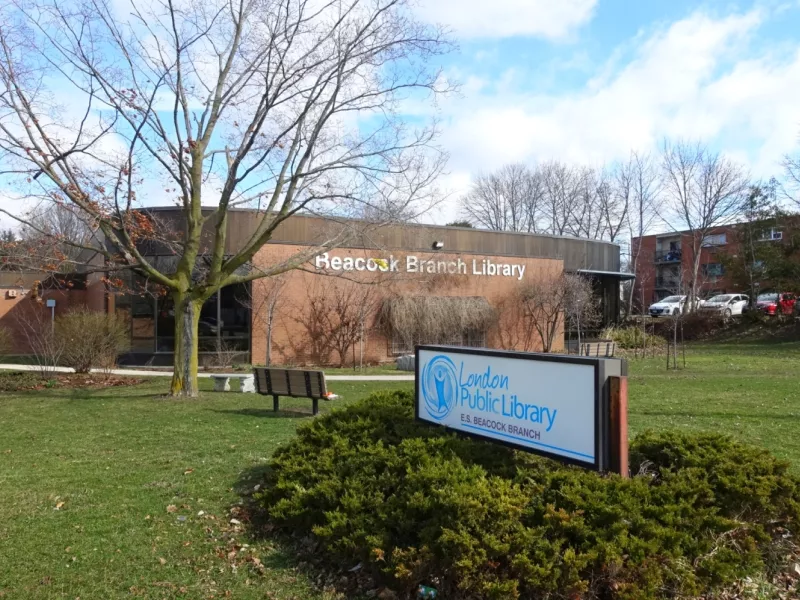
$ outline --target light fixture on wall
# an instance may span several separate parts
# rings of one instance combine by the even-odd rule
[[[435,250],[441,250],[444,246],[444,242],[440,241],[434,241],[431,247]]]

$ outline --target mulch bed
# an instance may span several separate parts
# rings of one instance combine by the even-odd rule
[[[143,378],[124,377],[99,373],[84,374],[56,373],[45,379],[37,372],[0,372],[0,391],[10,392],[19,391],[33,391],[47,389],[98,389],[113,387],[137,385],[143,382]]]

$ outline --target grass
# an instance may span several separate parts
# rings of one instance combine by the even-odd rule
[[[767,448],[777,456],[793,463],[795,471],[800,473],[800,342],[757,342],[751,341],[721,344],[697,344],[690,346],[687,355],[687,368],[676,371],[666,371],[664,358],[630,361],[629,394],[629,422],[632,434],[647,428],[656,429],[707,430],[729,433],[746,442]]]
[[[261,466],[277,447],[292,438],[297,425],[310,419],[310,401],[282,399],[280,414],[271,412],[271,399],[252,395],[205,392],[201,401],[175,401],[155,397],[165,391],[164,379],[139,386],[91,391],[54,390],[6,395],[0,401],[0,519],[0,596],[4,600],[22,598],[132,598],[333,598],[331,593],[315,591],[281,551],[268,542],[249,540],[242,529],[231,522],[230,508],[239,500],[240,474]],[[330,387],[344,398],[341,403],[352,402],[379,388],[398,386],[394,383],[338,382]],[[227,554],[247,542],[252,551],[238,553],[232,561]],[[249,555],[260,559],[264,573],[252,562],[244,562]],[[201,379],[201,386],[208,391],[212,381]],[[322,402],[320,411],[331,410],[331,404]]]
[[[281,399],[282,412],[273,415],[270,398],[210,392],[211,380],[200,380],[205,393],[200,401],[175,401],[157,397],[165,391],[166,380],[159,378],[135,387],[94,390],[55,390],[0,395],[0,599],[226,598],[331,599],[336,595],[323,589],[274,542],[249,538],[244,527],[230,522],[243,489],[253,485],[248,477],[257,472],[275,449],[292,438],[298,425],[309,420],[310,401]],[[800,343],[744,343],[691,346],[685,370],[666,372],[663,358],[630,361],[630,422],[633,433],[650,427],[724,431],[766,448],[800,468]],[[358,400],[376,389],[411,387],[410,383],[366,382],[331,382],[331,389],[343,398],[335,404],[319,403],[323,412]]]

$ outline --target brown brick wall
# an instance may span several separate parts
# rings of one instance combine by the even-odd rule
[[[317,272],[312,261],[303,269],[282,275],[285,280],[276,308],[273,329],[272,364],[301,364],[314,362],[314,347],[302,322],[307,321],[311,299],[337,287],[359,285],[371,285],[375,301],[372,315],[376,314],[383,299],[398,295],[471,296],[485,297],[494,307],[511,303],[507,300],[522,284],[528,284],[548,275],[561,273],[563,266],[562,261],[553,259],[531,259],[476,255],[460,255],[466,265],[468,274],[410,274],[403,271],[392,273],[347,272],[334,275]],[[252,361],[256,364],[264,364],[266,353],[267,307],[270,288],[275,280],[261,280],[253,283],[252,302]],[[471,275],[473,258],[480,264],[483,259],[490,259],[495,263],[512,263],[526,265],[522,281],[515,277]],[[486,340],[490,347],[515,347],[519,349],[538,350],[542,348],[539,339],[526,341],[523,335],[511,332],[507,324],[504,331],[493,329]],[[371,330],[364,348],[364,362],[369,363],[387,362],[394,358],[390,351],[390,342],[381,331]],[[255,263],[265,270],[280,263],[301,250],[301,246],[272,244],[262,249],[256,256]],[[329,257],[374,258],[389,258],[389,253],[403,265],[407,254],[403,252],[383,252],[354,249],[340,249],[329,252]],[[413,253],[421,259],[433,259],[437,261],[456,261],[460,256],[432,253]],[[554,350],[563,349],[563,335],[559,332]],[[333,352],[330,362],[338,363],[338,354]],[[360,360],[360,349],[356,348],[356,361]],[[347,363],[352,363],[352,357],[348,357]],[[375,323],[374,317],[367,322]]]
[[[691,277],[693,258],[691,236],[685,233],[679,233],[682,251],[680,262],[670,265],[656,265],[657,239],[673,237],[668,234],[649,235],[642,238],[632,238],[632,250],[642,245],[636,270],[634,301],[635,309],[645,309],[661,296],[680,291],[658,290],[657,281],[660,273],[664,276],[669,268],[674,268],[681,275],[684,287],[688,288]],[[702,248],[700,256],[701,271],[698,279],[701,296],[706,296],[715,292],[724,293],[743,292],[725,275],[718,278],[704,277],[701,265],[722,262],[721,253],[736,254],[738,248],[734,227],[720,227],[713,230],[711,234],[726,233],[727,243],[723,246]]]
[[[102,285],[98,287],[90,285],[87,290],[45,290],[40,301],[35,299],[30,289],[18,288],[0,288],[0,326],[12,332],[12,343],[11,354],[27,354],[29,350],[24,331],[24,322],[33,323],[39,318],[45,323],[50,321],[51,315],[51,309],[46,306],[46,299],[51,298],[56,299],[55,315],[59,316],[73,307],[86,305],[96,309],[102,309],[102,300],[103,294]],[[16,297],[11,297],[12,290],[16,293]],[[99,294],[100,298],[95,297]]]

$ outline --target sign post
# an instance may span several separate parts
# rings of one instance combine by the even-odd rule
[[[624,478],[629,478],[628,443],[628,421],[627,412],[628,408],[627,389],[627,377],[621,376],[609,377],[610,389],[610,471],[620,474]]]
[[[46,306],[50,308],[51,310],[51,329],[54,329],[55,312],[56,300],[51,298],[50,298],[46,300]]]
[[[418,420],[452,429],[462,434],[488,440],[594,470],[627,473],[627,431],[626,400],[625,362],[618,359],[611,359],[440,346],[420,346],[416,348],[415,415]]]

